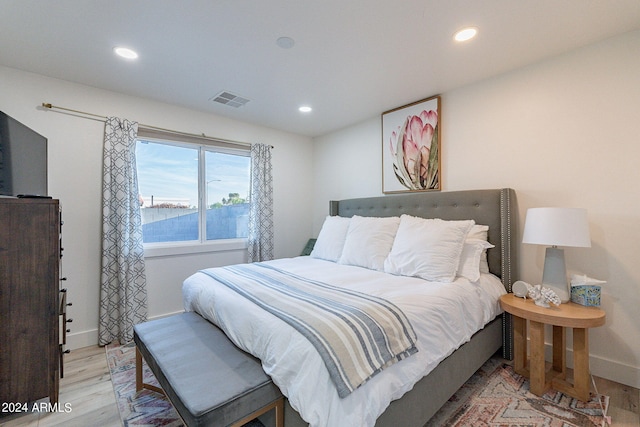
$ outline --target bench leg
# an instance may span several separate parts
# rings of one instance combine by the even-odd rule
[[[231,425],[230,427],[240,427],[248,422],[257,418],[261,415],[275,408],[276,422],[276,427],[284,427],[284,398],[282,397],[270,404],[250,414],[238,421]]]
[[[166,395],[163,389],[159,387],[150,384],[144,383],[143,378],[143,359],[142,354],[136,345],[136,392],[140,391],[144,388],[161,394]]]
[[[140,392],[143,388],[142,362],[142,355],[136,345],[136,392]]]
[[[276,403],[275,409],[276,419],[276,427],[284,427],[284,398],[280,398]]]

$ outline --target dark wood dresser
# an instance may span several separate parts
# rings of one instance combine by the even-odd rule
[[[53,405],[58,402],[61,361],[60,348],[60,263],[61,253],[60,240],[61,224],[59,204],[58,200],[39,198],[0,198],[0,402],[25,403],[48,397]]]

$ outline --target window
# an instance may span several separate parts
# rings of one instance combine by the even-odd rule
[[[250,153],[248,147],[223,142],[219,145],[207,144],[148,137],[140,131],[136,147],[136,157],[144,244],[163,244],[180,242],[201,243],[226,239],[246,238],[248,231],[250,177]]]

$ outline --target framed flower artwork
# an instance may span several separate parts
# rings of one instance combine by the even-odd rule
[[[440,134],[441,121],[440,106],[440,96],[435,96],[382,113],[382,151],[383,193],[392,193],[408,191],[432,191],[441,189]]]

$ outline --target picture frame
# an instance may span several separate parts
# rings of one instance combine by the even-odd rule
[[[382,190],[384,194],[413,191],[441,191],[441,112],[441,97],[437,95],[407,105],[383,112],[381,116],[382,126]]]

